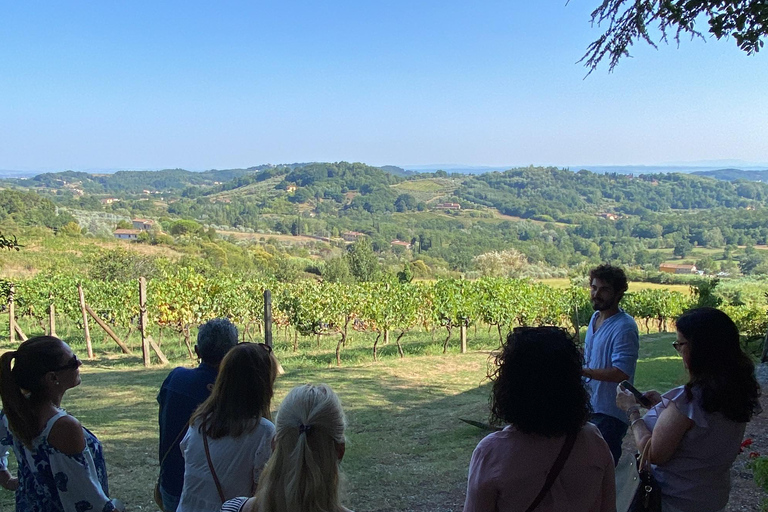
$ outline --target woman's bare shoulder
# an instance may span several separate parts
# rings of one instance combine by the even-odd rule
[[[82,426],[77,419],[69,415],[64,415],[53,424],[48,435],[48,443],[54,448],[67,455],[75,455],[83,452],[85,448],[85,439]]]

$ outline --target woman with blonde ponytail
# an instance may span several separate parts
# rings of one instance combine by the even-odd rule
[[[12,446],[18,463],[18,481],[9,477],[4,458],[0,461],[0,480],[7,479],[6,488],[18,487],[16,494],[16,512],[79,512],[87,510],[106,512],[124,509],[121,503],[108,497],[107,473],[101,446],[97,438],[61,408],[61,401],[66,391],[80,384],[79,368],[82,363],[66,343],[56,337],[38,336],[25,341],[17,350],[4,353],[0,358],[0,396],[4,410],[0,414],[0,444]]]
[[[255,497],[249,498],[237,498],[227,501],[222,508],[222,512],[351,512],[339,503],[340,474],[339,465],[345,453],[345,430],[346,422],[339,398],[328,385],[306,385],[292,389],[281,404],[276,419],[276,433],[273,443],[273,453],[261,476]]]

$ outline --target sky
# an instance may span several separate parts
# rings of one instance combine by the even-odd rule
[[[606,63],[589,75],[579,60],[601,29],[590,24],[590,14],[600,0],[550,1],[357,0],[295,1],[71,1],[0,2],[0,170],[39,171],[185,168],[191,170],[239,168],[271,163],[354,161],[377,165],[421,166],[441,163],[484,166],[549,165],[650,165],[719,161],[768,166],[768,50],[747,57],[732,40],[683,40],[680,45],[636,46],[611,74]]]

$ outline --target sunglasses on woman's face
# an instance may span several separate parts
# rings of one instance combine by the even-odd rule
[[[49,370],[55,372],[75,369],[81,366],[82,362],[78,358],[77,356],[73,354],[72,358],[65,364],[51,370]]]
[[[672,343],[672,345],[676,351],[680,352],[683,349],[681,348],[689,343],[685,342],[680,342],[676,341]]]

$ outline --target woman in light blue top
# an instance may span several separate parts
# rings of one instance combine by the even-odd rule
[[[714,308],[698,308],[683,314],[677,321],[677,339],[673,345],[681,355],[689,377],[688,383],[661,395],[653,390],[644,394],[654,405],[643,418],[633,396],[619,388],[617,392],[617,405],[628,413],[637,449],[642,452],[647,443],[651,443],[649,459],[662,493],[663,512],[715,512],[724,510],[729,498],[730,486],[730,468],[739,451],[746,424],[759,409],[759,387],[754,376],[754,366],[750,358],[740,349],[738,328],[726,314]]]
[[[0,444],[13,447],[18,464],[18,488],[16,492],[16,512],[109,512],[122,509],[122,505],[108,497],[107,473],[101,446],[97,438],[59,406],[66,391],[80,384],[80,361],[67,344],[55,337],[40,336],[24,341],[17,350],[4,353],[0,358],[0,395],[4,408],[0,416]],[[6,476],[7,469],[3,461],[0,473]]]

